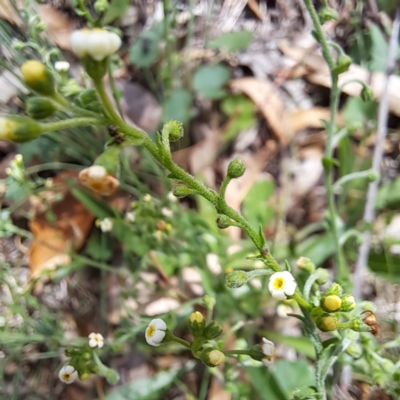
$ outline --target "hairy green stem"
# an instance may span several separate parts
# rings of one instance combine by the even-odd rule
[[[123,117],[123,113],[118,93],[118,89],[117,89],[113,75],[111,69],[110,61],[109,60],[108,71],[108,75],[111,88],[114,99],[119,113],[122,119],[124,119]]]
[[[42,133],[53,131],[81,126],[85,126],[100,125],[104,124],[104,120],[97,118],[98,119],[83,117],[77,118],[62,120],[54,122],[44,123],[40,124],[41,132]]]
[[[185,347],[190,349],[191,346],[190,343],[185,340],[180,338],[173,335],[172,334],[170,340],[180,344]]]
[[[222,350],[222,352],[226,355],[249,355],[249,350]]]

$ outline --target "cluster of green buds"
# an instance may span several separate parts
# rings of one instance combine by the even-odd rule
[[[100,376],[105,377],[110,384],[116,384],[119,380],[119,374],[113,369],[109,368],[102,363],[99,356],[99,350],[103,348],[104,344],[104,339],[101,334],[92,332],[88,337],[88,341],[84,346],[67,348],[64,353],[69,359],[65,365],[59,370],[59,379],[66,384],[70,384],[77,380],[78,378],[83,381],[88,379],[92,373]]]
[[[190,314],[187,324],[189,330],[194,340],[190,342],[176,336],[168,329],[165,321],[159,318],[152,320],[147,327],[145,333],[145,338],[148,344],[155,347],[168,342],[175,342],[180,344],[187,348],[191,351],[194,358],[198,359],[204,364],[210,367],[215,367],[224,363],[227,356],[245,355],[262,362],[266,366],[271,366],[275,358],[275,347],[274,343],[264,338],[261,344],[253,346],[246,350],[224,350],[215,341],[223,332],[222,327],[215,321],[211,321],[207,323],[202,313],[196,311]]]

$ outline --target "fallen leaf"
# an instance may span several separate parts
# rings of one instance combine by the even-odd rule
[[[154,316],[166,313],[172,311],[176,309],[180,306],[180,302],[177,300],[172,298],[164,297],[165,298],[160,298],[157,300],[153,301],[145,307],[143,311],[145,315],[152,316]]]
[[[292,47],[285,41],[281,41],[279,45],[280,49],[283,53],[296,61],[302,63],[307,67],[309,71],[305,76],[307,80],[314,84],[330,88],[331,86],[331,79],[329,69],[323,57],[317,54],[310,52],[310,49],[306,49],[298,47]],[[339,86],[342,86],[345,82],[357,79],[369,84],[373,92],[375,100],[379,102],[381,98],[385,74],[380,72],[371,72],[357,65],[351,64],[349,70],[339,75]],[[400,77],[393,75],[389,77],[388,103],[390,112],[397,116],[400,116]],[[358,83],[352,82],[345,85],[342,91],[348,95],[353,96],[359,96],[363,87]]]
[[[288,140],[287,136],[285,133],[286,129],[284,115],[285,114],[284,105],[277,93],[275,86],[269,80],[261,80],[251,77],[247,77],[245,78],[241,78],[230,81],[229,85],[232,91],[246,94],[257,106],[262,113],[274,134],[282,144],[286,144]]]

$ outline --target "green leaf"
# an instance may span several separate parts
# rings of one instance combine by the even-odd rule
[[[135,43],[131,48],[129,52],[129,60],[132,64],[139,68],[147,68],[151,66],[156,60],[158,56],[159,52],[159,48],[161,37],[161,24],[157,24],[148,30],[143,32]]]
[[[191,361],[182,369],[170,370],[159,373],[150,378],[146,378],[135,381],[135,382],[124,385],[116,389],[111,391],[106,395],[105,400],[157,400],[162,398],[161,394],[170,387],[181,372],[186,372],[193,368],[195,364],[195,361]]]
[[[107,10],[102,19],[102,25],[106,25],[118,18],[123,16],[126,12],[129,5],[129,0],[111,0],[111,2]]]
[[[369,70],[376,72],[384,72],[386,68],[386,62],[388,50],[388,43],[380,29],[377,25],[373,24],[370,27],[368,32],[371,43],[371,46],[369,51],[371,58],[369,65]]]
[[[399,256],[391,253],[389,249],[385,249],[383,244],[383,249],[379,252],[375,249],[371,249],[369,256],[368,263],[369,269],[382,278],[394,283],[400,283],[400,267],[399,269],[400,261]]]
[[[173,120],[182,122],[184,124],[190,120],[193,100],[192,95],[189,91],[183,90],[176,90],[171,93],[168,99],[167,98],[163,105],[163,111],[162,120],[165,124],[165,122]]]
[[[296,257],[302,256],[310,258],[317,266],[321,265],[327,258],[334,254],[335,250],[335,246],[332,234],[327,233],[319,235],[314,235],[308,238],[297,245],[295,251]]]
[[[254,33],[247,31],[243,30],[236,32],[231,32],[223,34],[217,38],[209,41],[206,46],[206,47],[214,49],[224,50],[229,52],[233,52],[242,50],[246,48],[251,42]]]
[[[275,189],[274,181],[265,179],[255,183],[245,198],[242,205],[243,209],[243,214],[252,226],[262,225],[265,228],[272,219],[274,214],[274,210],[266,204],[267,200],[271,197]]]
[[[250,99],[245,96],[240,94],[241,95],[236,95],[230,96],[223,100],[221,104],[221,108],[224,114],[228,116],[232,116],[233,114],[242,115],[251,115],[251,116],[255,114],[255,105]]]
[[[255,367],[247,367],[246,370],[251,382],[254,389],[257,393],[260,399],[265,400],[289,400],[289,397],[285,395],[285,393],[277,382],[276,378],[273,372],[264,367],[257,368]]]
[[[91,235],[89,239],[85,248],[85,253],[91,257],[96,260],[101,260],[105,262],[109,261],[113,255],[114,249],[114,243],[108,239],[104,245],[101,240],[100,233],[98,232]]]
[[[359,97],[349,97],[343,109],[343,114],[346,124],[350,128],[360,128],[364,126],[367,122],[371,121],[376,121],[377,111],[377,103],[373,101],[369,101],[365,102]]]
[[[397,209],[400,204],[400,177],[391,182],[385,183],[379,189],[376,202],[376,206],[377,210],[388,209]]]
[[[194,75],[193,80],[193,86],[196,91],[201,94],[205,97],[211,99],[218,99],[223,97],[226,95],[226,91],[222,89],[223,85],[229,81],[230,77],[230,71],[226,67],[219,65],[214,66],[200,66]]]
[[[96,198],[88,192],[75,187],[71,189],[72,195],[77,199],[90,211],[98,218],[100,219],[116,217],[117,215],[113,209],[109,207],[107,203],[102,200]]]

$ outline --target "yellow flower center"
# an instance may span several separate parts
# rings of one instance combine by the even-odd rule
[[[65,374],[62,374],[62,380],[63,380],[67,382],[69,382],[71,379],[71,374],[67,373],[63,373]]]
[[[147,328],[146,332],[147,336],[151,338],[154,334],[156,330],[154,326],[152,325],[151,325]]]
[[[283,278],[281,277],[279,277],[275,279],[273,285],[274,289],[278,290],[283,288],[284,286],[284,282],[285,282]]]
[[[44,65],[40,62],[35,60],[29,60],[22,65],[21,70],[22,74],[24,78],[27,83],[32,83],[38,80],[40,80],[44,78],[46,69]]]

